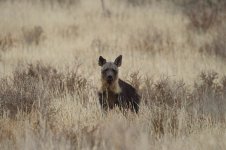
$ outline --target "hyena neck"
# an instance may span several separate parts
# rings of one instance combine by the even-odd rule
[[[108,85],[107,83],[102,81],[102,85],[101,90],[103,92],[111,92],[115,94],[120,94],[121,93],[121,89],[119,85],[119,81],[117,79],[112,85]]]

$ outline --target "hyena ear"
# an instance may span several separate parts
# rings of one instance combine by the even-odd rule
[[[120,55],[115,59],[114,64],[118,66],[116,67],[120,67],[122,63],[122,55]]]
[[[100,67],[101,66],[102,66],[106,63],[106,59],[105,59],[101,56],[100,55],[98,63]]]

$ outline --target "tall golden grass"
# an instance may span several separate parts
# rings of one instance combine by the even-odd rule
[[[16,1],[12,0],[1,0],[0,5],[0,149],[136,149],[172,150],[226,149],[226,128],[225,124],[226,114],[226,46],[225,42],[226,28],[226,3],[220,0],[216,1],[185,1],[174,0],[166,1],[144,0],[105,0],[103,6],[100,0],[61,0],[57,1],[29,0]],[[139,115],[130,114],[124,115],[117,108],[106,115],[102,114],[96,93],[99,85],[100,69],[97,61],[100,54],[111,61],[120,54],[124,55],[120,71],[120,77],[130,83],[137,88],[142,98]]]

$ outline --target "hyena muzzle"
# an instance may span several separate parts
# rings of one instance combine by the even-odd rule
[[[118,107],[124,112],[128,110],[138,113],[139,109],[140,97],[137,92],[136,89],[129,84],[122,80],[118,78],[118,67],[120,67],[122,62],[122,55],[121,55],[116,58],[114,62],[107,62],[101,55],[99,58],[99,66],[101,66],[101,87],[98,93],[99,99],[100,104],[102,109],[106,112],[110,109],[112,109],[116,106]]]

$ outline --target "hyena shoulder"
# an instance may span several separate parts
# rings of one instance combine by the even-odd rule
[[[121,90],[121,93],[127,94],[129,96],[130,95],[134,95],[132,94],[136,93],[136,90],[133,86],[126,82],[120,79],[119,79],[118,83]]]
[[[137,104],[141,103],[140,102],[140,97],[136,89],[131,85],[120,79],[119,80],[119,86],[121,90],[121,93],[120,94],[125,100],[136,103]]]

